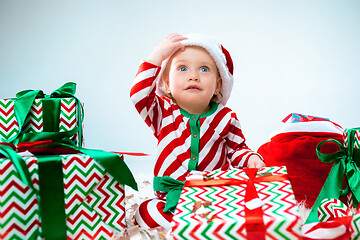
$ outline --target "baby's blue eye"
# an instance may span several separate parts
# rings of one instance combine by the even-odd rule
[[[209,70],[209,68],[207,67],[201,67],[200,70],[202,72],[208,72]]]
[[[177,69],[180,71],[186,71],[188,69],[184,66],[181,66]]]

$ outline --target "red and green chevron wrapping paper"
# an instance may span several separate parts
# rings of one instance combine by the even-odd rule
[[[19,130],[19,125],[15,116],[14,105],[15,100],[11,99],[0,99],[0,138],[5,140],[10,139],[15,136]],[[78,110],[76,106],[76,102],[75,98],[61,98],[61,107],[59,119],[59,132],[66,132],[75,129],[78,123],[78,119],[76,117],[76,113]],[[42,99],[35,99],[30,111],[25,121],[24,128],[24,132],[28,133],[32,133],[43,132],[43,116]],[[77,144],[79,140],[78,132],[71,138]]]
[[[246,184],[236,186],[234,185],[207,187],[184,187],[172,221],[172,233],[175,239],[247,239],[247,234],[245,224],[245,200]],[[264,213],[262,217],[265,225],[265,239],[301,239],[300,226],[300,220],[296,201],[289,180],[265,182],[255,183],[257,193],[263,204],[262,207]],[[235,179],[244,180],[249,179],[243,170],[236,169],[224,171],[219,170],[211,172],[212,178],[217,179]],[[266,167],[261,169],[261,173],[270,175],[287,174],[286,167]],[[194,212],[194,206],[199,203],[207,203],[202,206],[202,213]]]
[[[356,130],[354,136],[354,148],[356,149],[360,149],[360,129],[358,130]],[[349,141],[348,136],[349,138],[348,134],[349,130],[347,129],[345,129],[344,132],[344,144],[347,148],[348,147]]]
[[[70,154],[68,155],[61,155],[63,160],[63,165],[65,204],[67,235],[67,239],[109,239],[123,235],[125,231],[125,224],[124,187],[115,181],[113,177],[106,172],[103,167],[86,154]],[[21,182],[15,169],[11,161],[4,158],[0,158],[0,239],[38,239],[41,232],[41,219],[39,215],[38,202],[34,191]],[[32,181],[35,189],[39,190],[39,181],[37,159],[44,156],[24,158],[30,172]]]

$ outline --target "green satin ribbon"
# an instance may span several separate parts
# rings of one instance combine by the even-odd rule
[[[64,191],[62,165],[62,157],[58,155],[48,155],[44,156],[38,156],[38,167],[40,191],[39,192],[35,191],[39,200],[39,208],[42,221],[42,237],[46,239],[54,239],[55,240],[66,239],[66,221],[64,197]],[[92,158],[99,164],[120,184],[128,185],[134,189],[138,190],[135,180],[129,169],[119,154],[107,152],[101,150],[87,149],[73,145],[75,144],[69,140],[68,140],[70,144],[62,143],[56,143],[48,145],[36,146],[39,147],[64,147],[73,149],[88,155]],[[0,145],[0,151],[12,161],[22,181],[34,190],[28,169],[22,157],[12,148],[6,145]]]
[[[329,163],[334,162],[334,163],[325,182],[321,191],[318,196],[316,201],[312,208],[310,213],[305,223],[308,224],[308,223],[319,222],[317,210],[323,199],[328,198],[336,198],[336,199],[344,197],[351,191],[353,195],[353,202],[355,207],[357,206],[360,199],[360,172],[359,167],[353,157],[354,155],[355,131],[358,129],[349,129],[348,136],[348,147],[344,147],[340,142],[334,139],[331,139],[320,142],[316,148],[317,154],[320,160],[325,163]],[[340,147],[340,150],[334,153],[330,154],[324,154],[320,152],[321,146],[328,142],[332,142],[336,144]],[[344,177],[345,175],[347,182],[347,186],[345,190],[342,189]]]
[[[16,118],[19,125],[19,131],[13,138],[2,141],[12,143],[15,145],[22,142],[40,141],[50,139],[55,142],[67,137],[71,137],[77,133],[79,134],[79,146],[82,145],[83,138],[82,134],[83,110],[80,100],[74,96],[76,89],[76,84],[72,82],[68,82],[53,92],[49,95],[44,94],[44,92],[40,90],[25,90],[16,94],[16,98],[14,104],[14,109]],[[49,122],[60,117],[60,99],[56,98],[65,98],[67,97],[71,97],[75,99],[77,108],[77,118],[78,122],[77,127],[70,131],[64,132],[58,132],[55,126],[57,122]],[[22,133],[26,118],[29,113],[33,103],[36,98],[43,98],[43,106],[44,132],[36,133]]]
[[[106,170],[118,183],[129,186],[135,190],[138,190],[136,182],[130,170],[122,158],[119,154],[96,149],[87,149],[82,147],[74,146],[72,141],[70,144],[60,143],[56,143],[49,146],[67,147],[78,151],[90,156],[92,158]]]
[[[38,164],[39,184],[40,194],[39,209],[41,220],[41,227],[42,229],[41,234],[44,239],[58,240],[67,239],[67,232],[65,208],[65,199],[63,178],[62,161],[63,157],[58,155],[48,155],[46,156],[41,156],[37,157]]]
[[[155,191],[166,192],[167,192],[166,199],[166,203],[163,212],[165,212],[169,211],[174,212],[179,201],[181,194],[181,192],[186,181],[182,181],[176,180],[168,176],[163,176],[165,177],[154,177],[154,179],[153,186]]]

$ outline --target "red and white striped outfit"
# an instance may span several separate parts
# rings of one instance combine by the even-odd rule
[[[159,177],[168,176],[183,182],[191,170],[205,171],[209,171],[225,167],[229,165],[240,168],[247,166],[249,156],[256,153],[251,150],[246,146],[244,137],[238,120],[235,113],[230,109],[221,104],[212,103],[211,108],[207,113],[200,115],[192,115],[179,108],[179,107],[170,97],[156,95],[156,79],[160,71],[160,67],[144,61],[140,66],[131,91],[130,96],[137,110],[146,123],[152,130],[158,141],[156,160],[154,171],[154,175]]]

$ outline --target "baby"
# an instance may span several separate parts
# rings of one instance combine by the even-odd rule
[[[145,201],[140,205],[136,215],[136,220],[140,226],[148,228],[160,226],[170,229],[170,222],[186,177],[192,170],[203,171],[211,171],[217,169],[227,169],[231,166],[238,168],[259,168],[265,166],[261,156],[247,147],[240,125],[235,113],[225,105],[230,95],[233,83],[233,64],[229,52],[213,38],[199,34],[189,34],[185,36],[177,34],[171,34],[164,39],[154,50],[145,62],[140,66],[130,93],[131,99],[141,116],[152,130],[158,141],[156,161],[154,172],[154,189],[158,194],[158,198]]]

